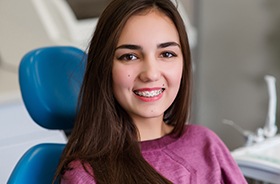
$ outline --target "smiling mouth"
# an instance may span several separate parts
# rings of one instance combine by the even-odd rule
[[[162,89],[147,91],[139,91],[135,90],[134,93],[139,96],[149,98],[155,97],[161,94],[164,90],[164,88],[160,88]]]

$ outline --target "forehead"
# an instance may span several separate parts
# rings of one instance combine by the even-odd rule
[[[156,9],[150,9],[152,10],[145,11],[131,16],[127,21],[122,31],[120,36],[118,45],[123,43],[132,42],[140,42],[138,43],[147,42],[151,42],[153,41],[159,43],[163,41],[175,41],[179,43],[179,36],[176,27],[171,19],[162,12]]]

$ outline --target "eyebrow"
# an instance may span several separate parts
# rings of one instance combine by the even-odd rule
[[[118,46],[115,50],[119,49],[123,49],[138,50],[142,50],[143,48],[142,47],[138,45],[129,44],[126,44]]]
[[[142,47],[138,45],[128,44],[124,44],[119,46],[114,50],[120,49],[124,49],[137,50],[143,50],[143,48]],[[177,47],[181,48],[180,44],[179,44],[175,42],[167,42],[163,43],[159,44],[158,43],[157,48],[164,48],[172,46],[179,46]]]
[[[157,44],[157,48],[165,48],[171,46],[179,46],[177,47],[181,48],[180,44],[179,44],[175,42],[164,42],[166,43],[162,43],[158,45]]]

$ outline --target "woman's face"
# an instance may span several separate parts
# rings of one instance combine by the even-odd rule
[[[178,33],[176,27],[170,19],[162,13],[157,10],[152,10],[147,13],[139,14],[130,17],[121,33],[117,46],[115,50],[112,73],[113,79],[113,92],[116,99],[119,103],[128,113],[134,121],[136,123],[147,119],[158,118],[162,121],[164,113],[174,100],[179,90],[182,73],[183,63],[183,58]]]

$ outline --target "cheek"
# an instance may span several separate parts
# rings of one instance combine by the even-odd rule
[[[121,89],[125,90],[130,89],[132,88],[132,84],[133,78],[131,71],[128,70],[122,67],[116,67],[118,66],[114,67],[113,68],[112,73],[113,83],[114,93],[116,93],[116,90],[121,90]]]
[[[173,75],[169,82],[172,83],[170,87],[172,87],[172,91],[174,94],[176,96],[179,90],[181,82],[181,76],[183,75],[180,75],[177,73]]]
[[[182,76],[182,65],[176,65],[178,66],[171,68],[173,69],[169,69],[168,74],[169,85],[171,85],[175,87],[178,87],[179,88]]]
[[[132,72],[127,69],[123,67],[113,67],[112,73],[113,83],[113,93],[116,99],[121,106],[125,109],[126,109],[127,103],[130,99],[133,87],[134,76]]]

